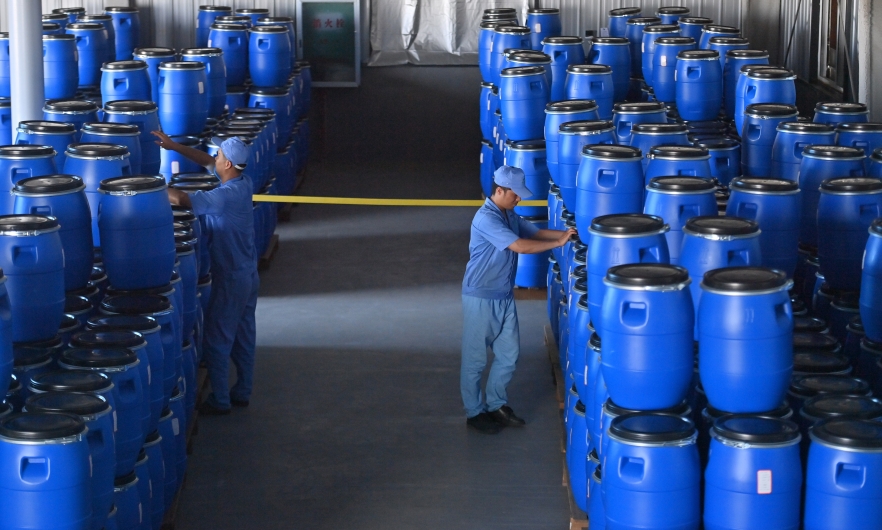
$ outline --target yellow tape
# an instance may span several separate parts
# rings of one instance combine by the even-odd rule
[[[396,199],[362,198],[300,196],[299,196],[253,195],[253,202],[316,204],[347,205],[378,206],[419,206],[442,207],[479,207],[484,204],[484,200],[438,200],[416,199]],[[520,201],[520,206],[547,206],[547,200]]]

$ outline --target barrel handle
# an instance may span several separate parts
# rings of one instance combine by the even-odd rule
[[[745,136],[754,141],[759,139],[761,135],[761,129],[759,126],[751,124],[752,125],[748,125],[744,135]]]
[[[33,215],[52,216],[52,211],[51,207],[46,205],[40,206],[32,206],[30,209],[30,213]]]
[[[597,91],[602,91],[603,89],[604,83],[601,81],[593,81],[588,84],[591,88],[592,92]]]
[[[775,316],[779,327],[785,327],[789,326],[793,319],[792,312],[792,306],[789,300],[788,301],[775,305]]]
[[[593,49],[589,52],[588,59],[588,64],[595,64],[599,57],[599,52],[593,50]]]
[[[639,249],[640,263],[660,263],[662,262],[660,254],[660,250],[658,246],[654,246],[646,248]]]
[[[113,79],[113,89],[117,89],[122,86],[123,87],[128,88],[128,79],[126,78],[115,78],[117,79]]]
[[[609,169],[599,169],[597,176],[597,182],[598,186],[605,188],[614,188],[618,181],[617,177],[619,172]]]
[[[810,142],[796,142],[794,145],[794,150],[793,154],[794,158],[801,160],[804,148],[813,144]]]
[[[623,457],[619,459],[618,473],[620,478],[625,482],[635,484],[642,482],[644,477],[645,465],[644,459],[636,457]]]
[[[694,204],[684,204],[679,207],[679,219],[684,223],[693,217],[696,217],[700,215],[698,205]]]
[[[686,69],[686,77],[690,79],[697,79],[701,77],[701,70],[699,67],[687,66]]]
[[[49,462],[47,458],[43,457],[23,457],[20,462],[20,477],[22,481],[28,484],[39,484],[47,481],[49,477]]]
[[[269,49],[270,43],[269,39],[259,38],[257,41],[257,45],[258,49],[262,50],[266,50]]]
[[[88,432],[86,437],[92,454],[95,454],[103,450],[107,445],[103,430],[95,429],[90,429]]]
[[[626,327],[633,328],[639,328],[645,326],[647,321],[647,308],[644,302],[625,301],[622,305],[621,308],[620,322]]]
[[[866,467],[854,463],[838,462],[836,465],[835,479],[835,484],[841,489],[852,491],[858,490],[864,487],[866,482]]]
[[[750,265],[747,250],[743,249],[737,250],[731,250],[727,252],[727,267],[740,266],[745,266]]]
[[[747,203],[743,202],[739,203],[736,214],[737,217],[745,218],[751,220],[755,220],[757,216],[758,206],[754,203]]]
[[[135,403],[139,401],[139,397],[136,389],[135,378],[129,378],[131,379],[124,380],[119,383],[119,389],[118,393],[120,401],[124,403]]]
[[[625,136],[626,132],[629,136],[632,126],[632,122],[623,120],[618,123],[618,136]]]

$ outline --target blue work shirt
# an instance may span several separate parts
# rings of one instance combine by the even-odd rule
[[[243,174],[228,181],[211,191],[197,191],[189,195],[195,215],[204,215],[211,239],[210,250],[212,274],[225,275],[250,274],[255,270],[257,259],[254,241],[252,190],[252,181],[247,175]]]
[[[539,231],[534,225],[524,220],[512,211],[503,212],[493,201],[487,198],[484,204],[478,211],[471,224],[471,237],[469,245],[470,258],[467,265],[462,285],[462,294],[487,299],[503,299],[512,295],[517,263],[517,253],[507,248],[519,238],[530,239]]]

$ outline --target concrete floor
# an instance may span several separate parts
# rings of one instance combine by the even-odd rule
[[[460,284],[467,257],[471,208],[398,208],[394,207],[296,206],[291,222],[279,226],[280,248],[270,270],[263,273],[257,312],[258,340],[255,392],[249,409],[236,409],[231,416],[202,418],[178,515],[178,529],[385,529],[564,529],[568,522],[566,491],[561,485],[560,421],[541,330],[546,321],[544,302],[519,302],[522,355],[509,394],[512,407],[529,422],[525,429],[508,429],[496,436],[485,436],[466,429],[459,392],[461,317]],[[362,89],[329,91],[315,100],[326,119],[312,121],[317,136],[308,178],[300,194],[373,197],[478,198],[478,68],[367,68]]]

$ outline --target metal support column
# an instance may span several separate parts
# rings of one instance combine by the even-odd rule
[[[44,102],[42,43],[42,18],[41,14],[42,2],[31,0],[8,0],[8,22],[10,41],[10,61],[12,128],[14,132],[20,121],[41,119]]]

